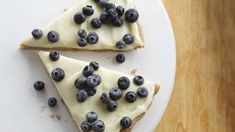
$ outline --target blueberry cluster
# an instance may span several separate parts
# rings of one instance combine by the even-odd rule
[[[92,130],[95,132],[103,132],[105,129],[105,125],[103,121],[99,120],[98,119],[98,115],[94,112],[89,112],[86,114],[86,118],[87,120],[81,123],[80,127],[83,132],[88,132]]]
[[[58,41],[59,39],[59,35],[56,31],[52,30],[53,31],[48,32],[47,37],[48,41],[52,43],[54,43]],[[33,29],[33,31],[31,33],[34,39],[40,39],[43,35],[43,34],[42,30],[38,29]]]
[[[93,15],[94,11],[93,7],[90,5],[88,5],[82,8],[82,12],[77,12],[74,16],[74,22],[77,24],[82,24],[84,21],[85,23],[86,17]]]
[[[100,85],[101,81],[101,77],[99,75],[95,74],[94,75],[94,71],[98,70],[99,68],[99,64],[96,62],[91,62],[90,64],[83,69],[83,75],[85,75],[81,77],[77,79],[76,79],[74,84],[75,86],[78,90],[76,97],[79,102],[85,102],[89,95],[90,96],[94,96],[96,94],[97,90],[97,86]]]
[[[87,43],[91,44],[95,44],[97,43],[99,39],[98,35],[94,32],[90,32],[89,35],[86,30],[82,29],[79,29],[78,33],[78,37],[79,37],[77,41],[77,43],[80,47],[84,47],[88,44]]]
[[[128,33],[129,34],[125,34],[122,39],[123,40],[118,41],[116,44],[116,48],[121,49],[125,48],[126,46],[132,44],[134,41],[134,36],[132,34]]]

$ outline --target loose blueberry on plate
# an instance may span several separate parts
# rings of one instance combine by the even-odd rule
[[[87,77],[93,74],[94,72],[94,68],[91,66],[90,65],[86,66],[83,70],[83,74],[86,78]]]
[[[111,18],[107,12],[105,11],[101,13],[100,18],[101,22],[105,24],[107,24],[111,22]]]
[[[59,34],[55,31],[50,31],[47,35],[48,41],[52,42],[53,43],[57,42],[59,39]]]
[[[63,70],[63,69],[60,68],[56,68],[51,72],[51,76],[54,81],[59,82],[63,80],[65,76],[65,74]]]
[[[48,100],[48,105],[51,107],[53,107],[57,105],[57,99],[54,97],[50,97]]]
[[[106,104],[106,107],[109,112],[112,112],[116,110],[118,106],[118,103],[117,102],[113,100],[109,100]]]
[[[113,100],[119,100],[122,96],[122,91],[118,88],[112,88],[109,93],[109,97]]]
[[[104,122],[100,120],[96,120],[93,124],[92,122],[92,128],[94,132],[103,132],[105,130],[105,126]]]
[[[110,95],[106,93],[102,93],[102,95],[100,97],[101,102],[105,104],[106,104],[111,100],[109,96]]]
[[[123,41],[118,41],[116,44],[116,48],[121,49],[123,49],[126,45],[127,44]]]
[[[77,44],[81,47],[85,47],[87,44],[87,40],[84,38],[78,38]]]
[[[96,94],[97,90],[97,88],[95,86],[94,88],[90,88],[86,89],[88,96],[94,96]]]
[[[114,8],[109,8],[111,9],[107,10],[107,12],[111,19],[114,19],[118,17],[118,13],[116,9]]]
[[[36,81],[33,85],[34,89],[38,91],[40,91],[44,89],[45,87],[45,83],[41,81]]]
[[[94,32],[92,32],[88,34],[86,40],[87,38],[87,42],[91,44],[96,44],[97,43],[99,39],[98,35]]]
[[[138,86],[143,84],[144,82],[144,78],[142,76],[138,75],[134,77],[133,81],[137,86],[138,84]]]
[[[38,29],[34,29],[31,33],[33,37],[33,38],[38,39],[40,39],[41,38],[43,34],[42,30]]]
[[[92,63],[91,61],[89,65],[93,67],[96,72],[99,68],[99,63],[98,63],[94,61]]]
[[[76,79],[74,84],[77,89],[85,89],[86,87],[86,77],[81,77],[77,79]]]
[[[79,12],[74,15],[74,20],[76,24],[82,24],[84,21],[85,23],[86,17],[82,12]]]
[[[124,34],[123,40],[126,44],[130,44],[134,42],[134,36],[131,34],[126,34],[125,36]]]
[[[119,63],[123,63],[125,60],[125,56],[122,54],[118,54],[116,57],[116,61]]]
[[[119,88],[123,90],[127,90],[125,89],[129,88],[130,84],[130,80],[126,77],[121,77],[120,79],[119,77],[118,83],[117,83]]]
[[[91,24],[93,28],[97,29],[101,27],[102,25],[102,23],[100,19],[98,18],[94,18],[91,20]]]
[[[144,87],[139,87],[137,90],[137,95],[140,97],[147,97],[148,93],[148,90]]]
[[[120,17],[124,14],[125,10],[123,6],[117,6],[116,9],[118,13],[119,17]]]
[[[139,15],[136,9],[128,9],[125,14],[125,18],[127,22],[132,23],[136,22],[138,20],[139,16]]]
[[[51,51],[49,55],[50,60],[55,61],[59,60],[60,56],[58,52],[54,51]]]
[[[83,29],[79,29],[78,34],[79,37],[84,38],[86,37],[87,33],[87,31]]]
[[[101,7],[105,7],[108,3],[108,0],[99,0],[99,4]]]
[[[87,99],[88,95],[86,90],[82,89],[80,90],[79,90],[76,96],[78,102],[83,102]]]
[[[89,112],[86,114],[86,118],[88,122],[93,122],[97,120],[98,119],[98,115],[94,112]]]
[[[86,121],[82,122],[82,124],[80,125],[80,129],[81,128],[83,132],[87,132],[91,131],[92,128],[90,123]]]
[[[112,25],[116,27],[121,27],[123,24],[123,20],[122,19],[117,17],[118,18],[112,19]]]
[[[88,5],[82,8],[83,15],[84,14],[86,16],[91,16],[94,12],[94,10],[91,5]]]
[[[133,103],[137,98],[137,96],[135,92],[128,92],[125,97],[126,99],[129,103]]]
[[[126,116],[122,118],[120,122],[121,127],[124,128],[129,128],[132,124],[132,119]]]

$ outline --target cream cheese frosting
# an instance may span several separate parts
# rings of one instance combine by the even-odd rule
[[[132,24],[125,21],[122,27],[115,27],[108,25],[103,24],[101,28],[97,29],[93,28],[90,23],[92,18],[99,18],[102,8],[96,3],[92,0],[81,0],[77,5],[65,12],[51,23],[42,29],[44,35],[39,39],[35,39],[31,36],[22,42],[22,47],[28,48],[51,49],[72,49],[95,50],[119,50],[115,46],[116,42],[122,39],[125,34],[130,33],[134,36],[135,40],[133,44],[127,46],[122,50],[131,50],[139,47],[143,47],[143,43],[141,27],[139,26],[138,22],[132,23]],[[84,29],[90,32],[95,32],[99,35],[99,40],[97,44],[93,45],[88,44],[87,46],[83,47],[79,47],[77,43],[78,36],[77,33],[79,29]],[[94,14],[88,17],[84,23],[80,24],[75,24],[73,17],[77,12],[81,12],[83,7],[87,5],[91,5],[94,9]],[[109,0],[116,5],[122,5],[126,10],[130,8],[135,8],[133,0]],[[56,30],[59,34],[59,41],[55,43],[52,43],[47,40],[47,33],[52,30]]]
[[[82,72],[85,66],[89,65],[89,63],[62,56],[61,55],[59,61],[51,61],[49,57],[49,52],[44,52],[39,52],[39,56],[46,68],[49,75],[51,75],[51,71],[56,68],[62,68],[65,73],[65,78],[61,82],[57,82],[53,81],[54,84],[59,94],[63,100],[72,116],[74,121],[80,130],[80,124],[87,119],[85,116],[87,112],[93,111],[97,113],[99,117],[105,124],[105,132],[118,132],[121,130],[120,121],[124,116],[128,116],[133,120],[142,114],[146,112],[152,101],[156,91],[154,82],[146,80],[142,86],[146,87],[149,92],[148,96],[144,98],[139,98],[133,103],[128,103],[125,99],[125,94],[130,91],[136,92],[138,87],[132,81],[134,77],[130,75],[114,71],[101,67],[93,74],[98,74],[102,80],[101,84],[97,88],[97,93],[93,96],[89,97],[85,102],[81,103],[76,100],[76,96],[77,90],[74,85],[75,80],[83,75]],[[128,89],[123,91],[123,95],[121,99],[118,100],[118,107],[116,111],[112,112],[108,112],[104,104],[100,101],[100,97],[103,92],[108,93],[113,87],[117,87],[117,80],[123,76],[128,77],[131,83]]]

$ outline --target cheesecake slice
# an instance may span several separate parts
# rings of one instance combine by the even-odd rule
[[[130,11],[135,8],[134,1],[132,0],[109,0],[109,3],[115,4],[116,7],[121,6],[126,10],[123,13],[123,15],[118,17],[123,21],[123,25],[121,27],[113,26],[113,24],[103,22],[102,26],[100,28],[99,22],[95,21],[93,27],[91,23],[92,19],[96,18],[100,19],[101,13],[107,13],[106,8],[102,6],[95,0],[80,0],[78,4],[65,12],[49,24],[42,29],[38,29],[34,31],[35,36],[31,35],[21,43],[21,48],[26,49],[49,50],[68,50],[72,51],[77,50],[110,50],[127,51],[135,49],[144,47],[143,34],[140,23],[138,19],[136,21],[126,20],[125,16],[128,10]],[[85,45],[79,46],[78,41],[79,38],[78,33],[79,29],[87,31],[87,34],[92,33],[96,33],[98,36],[98,41],[94,44],[89,44],[89,42]],[[80,13],[84,15],[83,11],[82,11],[84,7],[91,7],[95,12],[90,16],[86,16],[85,20],[82,24],[79,18],[75,22],[75,14]],[[126,44],[126,46],[119,46],[119,48],[116,47],[116,42],[121,41],[126,34],[131,34],[135,40],[130,44]],[[136,12],[129,12],[129,16],[131,16]],[[49,35],[52,39],[47,39]],[[120,21],[117,21],[117,24],[120,24]],[[138,17],[139,15],[138,11],[137,13]]]
[[[72,117],[74,122],[81,132],[81,125],[86,119],[86,114],[89,112],[94,112],[98,115],[98,119],[102,121],[105,125],[104,132],[109,132],[130,131],[133,127],[137,121],[141,119],[147,111],[150,105],[159,89],[159,85],[158,85],[151,81],[140,79],[140,81],[134,81],[134,76],[107,69],[102,67],[95,67],[89,63],[82,61],[62,56],[57,53],[53,52],[49,53],[50,52],[40,51],[39,56],[45,67],[58,92]],[[101,81],[97,84],[95,93],[89,96],[82,100],[82,98],[78,96],[79,91],[86,90],[87,86],[83,89],[79,89],[76,84],[76,80],[83,78],[89,78],[92,74],[100,77]],[[117,103],[117,107],[107,108],[108,102],[104,102],[104,100],[100,97],[105,93],[109,93],[109,101],[113,99]],[[125,116],[129,117],[133,121],[130,127],[124,128],[120,124],[120,120]],[[110,99],[110,93],[112,88],[117,88],[122,91],[122,95],[118,99],[114,98]],[[125,85],[118,83],[121,77],[129,78],[129,86],[125,87]],[[131,100],[126,98],[128,92],[137,93],[136,100]],[[141,87],[147,89],[147,95],[144,91],[142,95],[138,95],[137,89]],[[86,70],[91,69],[95,72],[92,73]],[[57,68],[57,74],[54,73]],[[91,67],[89,68],[85,68],[86,66]],[[84,68],[86,69],[84,72]]]

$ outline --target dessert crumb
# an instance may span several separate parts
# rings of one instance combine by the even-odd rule
[[[66,8],[65,7],[63,11],[65,12],[69,9]]]
[[[43,112],[45,109],[45,105],[42,105],[41,108],[40,112]]]
[[[136,75],[137,71],[137,68],[133,69],[132,69],[130,73],[132,74],[130,75]]]
[[[53,113],[49,116],[53,119],[61,120],[62,117],[63,116],[57,113]]]

